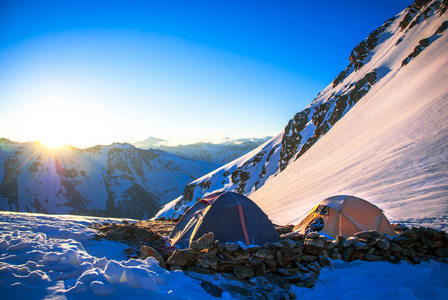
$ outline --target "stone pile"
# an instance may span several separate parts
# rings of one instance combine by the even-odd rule
[[[352,237],[346,238],[339,236],[334,240],[330,240],[326,237],[315,232],[304,235],[297,233],[287,233],[282,235],[282,242],[268,243],[262,246],[245,246],[244,244],[222,243],[213,240],[213,233],[206,234],[195,242],[190,249],[177,250],[173,253],[164,256],[167,268],[171,270],[186,270],[204,274],[225,273],[232,273],[238,280],[247,280],[270,273],[283,277],[292,285],[312,287],[319,274],[322,267],[330,265],[330,259],[341,259],[348,262],[355,260],[380,261],[388,261],[394,263],[403,260],[417,264],[432,258],[436,260],[448,263],[448,238],[446,232],[440,231],[431,228],[415,227],[406,230],[396,236],[382,235],[375,231],[359,232]]]

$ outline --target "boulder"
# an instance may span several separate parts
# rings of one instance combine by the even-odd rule
[[[254,276],[254,272],[252,268],[242,265],[238,265],[233,268],[233,272],[235,276],[239,279],[243,280],[244,279],[252,279]]]
[[[169,265],[173,265],[184,266],[191,262],[193,259],[195,255],[195,251],[191,249],[186,249],[180,250],[176,249],[169,259],[165,262]]]
[[[214,248],[210,249],[204,249],[200,251],[197,255],[198,258],[212,258],[216,256],[218,252],[218,250],[217,248]]]
[[[218,268],[218,264],[219,262],[217,258],[204,258],[202,259],[198,259],[197,264],[199,266],[208,269],[210,268],[215,270]]]
[[[230,252],[235,251],[240,249],[240,246],[238,244],[234,243],[227,243],[227,242],[224,244],[224,248],[225,250]]]
[[[318,256],[317,255],[321,254],[321,253],[323,249],[322,247],[317,246],[309,244],[305,244],[303,248],[303,254],[314,255]]]
[[[253,256],[265,259],[273,259],[275,258],[275,254],[271,251],[263,248],[259,250],[252,253]]]
[[[205,249],[212,248],[214,244],[214,233],[212,232],[208,232],[210,233],[205,234],[201,237],[195,241],[192,241],[191,246],[192,249],[202,250]]]
[[[368,260],[369,261],[381,261],[383,260],[382,256],[380,256],[368,253],[365,253],[364,255],[364,259]]]
[[[166,268],[166,265],[164,260],[162,256],[156,250],[151,247],[147,246],[142,246],[140,249],[141,255],[141,259],[145,259],[149,257],[153,257],[159,262],[159,266],[163,268]]]
[[[354,236],[359,238],[360,239],[373,239],[381,237],[381,234],[378,232],[373,230],[371,231],[367,231],[355,233]]]
[[[326,240],[326,237],[322,237],[324,236],[312,239],[310,238],[305,238],[304,243],[306,245],[311,245],[316,246],[320,248],[323,248],[325,244]]]
[[[380,240],[378,241],[377,241],[376,245],[379,249],[386,250],[389,248],[390,244],[390,242],[386,240]]]
[[[369,247],[366,243],[359,241],[354,243],[352,244],[354,245],[352,245],[354,249],[359,250],[368,250],[369,248]]]

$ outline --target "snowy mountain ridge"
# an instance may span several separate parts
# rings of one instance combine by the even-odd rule
[[[272,137],[258,138],[247,138],[235,139],[225,138],[218,141],[204,141],[196,143],[183,145],[170,145],[167,140],[151,137],[150,137],[144,141],[134,143],[135,146],[144,149],[159,149],[183,158],[198,161],[206,161],[212,163],[225,164],[238,158],[256,148],[271,138]]]
[[[235,191],[245,195],[264,191],[265,205],[261,207],[269,214],[270,208],[276,205],[273,200],[269,205],[269,193],[262,187],[268,182],[278,176],[294,162],[299,160],[310,149],[351,110],[378,85],[382,87],[390,80],[406,70],[421,55],[434,49],[443,49],[447,31],[447,1],[416,1],[402,12],[388,20],[357,45],[349,56],[349,65],[304,110],[296,114],[288,123],[283,131],[269,141],[242,157],[196,180],[185,187],[183,194],[165,206],[156,216],[169,218],[181,215],[199,199],[214,191],[226,190]],[[443,61],[446,50],[434,52],[434,59],[439,58]],[[407,82],[401,82],[404,86]],[[305,179],[303,184],[307,184]]]
[[[184,185],[219,166],[220,165],[203,162],[196,162],[178,157],[160,150],[142,150],[128,144],[114,144],[107,146],[97,146],[86,149],[80,149],[69,147],[59,151],[50,150],[37,143],[17,143],[4,139],[0,139],[0,209],[14,211],[47,213],[54,214],[77,214],[114,217],[143,218],[152,217],[164,203],[179,193]]]

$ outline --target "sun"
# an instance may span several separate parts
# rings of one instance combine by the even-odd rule
[[[62,148],[67,145],[67,143],[58,137],[46,137],[39,140],[39,142],[47,148],[53,149],[57,150],[56,149]]]

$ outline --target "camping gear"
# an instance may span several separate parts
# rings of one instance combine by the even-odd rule
[[[373,230],[395,236],[395,232],[388,220],[380,208],[363,199],[354,196],[340,195],[328,198],[318,203],[304,219],[299,224],[294,227],[294,230],[304,234],[315,231],[329,236],[335,238],[339,235],[346,237],[353,236],[354,233]]]
[[[267,242],[280,242],[280,237],[272,223],[264,212],[250,199],[242,195],[232,192],[219,192],[209,195],[192,206],[178,222],[171,233],[170,238],[172,244],[181,249],[189,248],[191,242],[210,232],[214,232],[214,239],[222,243],[227,242],[235,243],[239,241],[249,245],[262,245]]]

